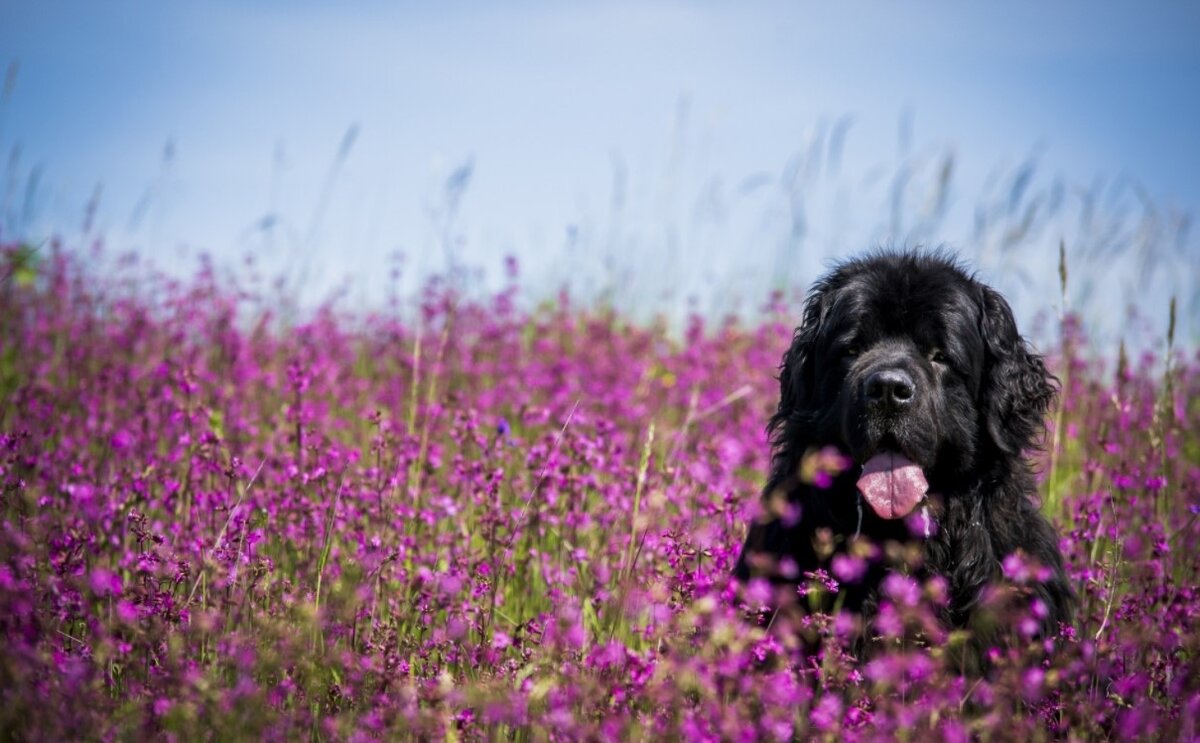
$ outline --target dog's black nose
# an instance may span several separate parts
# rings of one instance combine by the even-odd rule
[[[865,395],[868,403],[898,410],[909,405],[915,394],[915,385],[911,376],[901,369],[893,368],[873,372],[865,381]]]

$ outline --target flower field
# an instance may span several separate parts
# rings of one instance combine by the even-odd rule
[[[15,740],[115,739],[312,740],[479,739],[889,740],[1187,739],[1200,735],[1200,360],[1188,352],[1098,361],[1069,317],[1047,355],[1064,388],[1040,461],[1043,507],[1056,524],[1079,602],[1076,622],[1051,640],[1032,640],[1028,618],[996,615],[1013,627],[984,676],[960,673],[953,659],[964,638],[929,621],[945,587],[896,574],[888,581],[877,643],[861,659],[850,651],[853,617],[813,613],[797,628],[757,621],[764,586],[737,589],[728,578],[768,467],[765,421],[777,401],[776,369],[798,308],[772,307],[756,325],[694,321],[681,331],[639,324],[565,298],[524,311],[515,287],[487,300],[462,300],[445,285],[431,284],[412,313],[361,315],[327,308],[294,322],[207,271],[184,283],[119,273],[103,278],[55,247],[37,255],[11,244],[0,253],[0,735]],[[803,590],[834,593],[855,571],[836,568]],[[1016,591],[1030,572],[1014,557],[1003,570]]]

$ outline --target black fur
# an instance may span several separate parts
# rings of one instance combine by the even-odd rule
[[[1034,479],[1023,453],[1042,443],[1045,415],[1056,394],[1056,381],[1019,333],[1007,301],[965,271],[954,258],[943,252],[885,252],[842,263],[813,285],[791,345],[782,358],[779,405],[768,425],[774,451],[770,475],[763,492],[767,515],[752,525],[734,573],[742,581],[761,575],[778,584],[796,582],[804,572],[829,567],[832,554],[820,542],[844,551],[857,531],[877,544],[916,541],[923,545],[923,573],[944,575],[950,591],[942,619],[949,627],[969,626],[986,587],[999,579],[1003,558],[1019,550],[1047,571],[1031,588],[1049,612],[1041,621],[1042,635],[1052,635],[1070,619],[1072,601],[1054,531],[1037,510]],[[928,507],[936,527],[927,539],[901,520],[886,520],[860,504],[856,484],[863,463],[882,447],[899,451],[921,466],[929,483]],[[882,411],[865,401],[865,379],[884,370],[911,378],[915,393],[902,409]],[[797,474],[806,453],[832,445],[854,462],[825,489],[803,482]],[[876,559],[863,580],[841,587],[842,607],[870,615],[887,568]],[[793,518],[779,517],[779,503],[789,506]],[[780,572],[785,557],[795,562],[794,570]]]

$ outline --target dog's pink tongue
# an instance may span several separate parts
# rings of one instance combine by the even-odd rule
[[[886,519],[900,519],[911,513],[927,492],[928,484],[920,466],[900,454],[885,451],[869,459],[863,466],[863,472],[857,483],[858,488],[877,515]]]

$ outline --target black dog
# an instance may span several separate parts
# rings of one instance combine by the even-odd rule
[[[917,542],[923,546],[923,573],[944,576],[950,593],[941,619],[952,628],[970,625],[986,588],[1000,578],[1005,557],[1019,552],[1042,569],[1031,582],[1029,597],[1039,599],[1040,635],[1054,636],[1060,623],[1070,621],[1072,596],[1064,575],[1055,532],[1037,510],[1034,479],[1023,452],[1038,444],[1044,432],[1044,416],[1056,393],[1056,381],[1020,335],[1008,304],[998,293],[974,279],[949,255],[939,252],[880,252],[841,264],[814,285],[781,368],[779,406],[768,425],[774,451],[770,476],[763,492],[768,516],[752,525],[734,573],[742,582],[759,575],[777,584],[804,581],[803,572],[824,568],[860,534],[877,544]],[[840,587],[843,607],[871,616],[887,569],[874,559],[860,580]],[[833,446],[851,463],[822,488],[799,474],[806,455]]]

